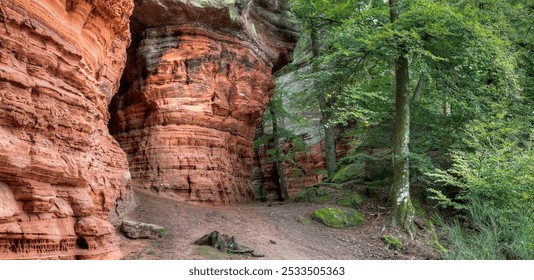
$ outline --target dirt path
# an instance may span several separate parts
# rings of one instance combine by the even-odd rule
[[[205,234],[217,230],[222,233],[235,236],[238,243],[249,246],[257,252],[265,255],[264,259],[434,259],[438,257],[430,246],[425,232],[419,232],[420,237],[413,241],[402,236],[389,229],[385,229],[386,218],[377,211],[378,207],[369,202],[363,205],[367,221],[362,225],[346,229],[337,229],[329,228],[310,219],[313,211],[326,205],[302,203],[254,203],[234,206],[216,207],[199,206],[177,201],[144,191],[136,191],[140,206],[126,218],[128,219],[161,225],[167,229],[164,237],[156,240],[133,240],[123,237],[120,245],[125,259],[249,259],[254,257],[247,256],[224,254],[210,247],[193,245],[193,242]],[[386,248],[380,239],[385,233],[398,237],[405,245],[406,249],[397,253]],[[309,218],[309,224],[299,223],[299,217]]]

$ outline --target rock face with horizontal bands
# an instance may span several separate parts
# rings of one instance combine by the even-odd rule
[[[133,9],[133,0],[101,0],[1,0],[0,5],[0,259],[96,259],[121,257],[113,227],[108,221],[109,212],[114,210],[117,198],[126,193],[126,185],[129,178],[126,156],[114,139],[110,136],[106,126],[109,118],[108,103],[118,88],[120,76],[126,61],[125,51],[130,41],[129,17]]]
[[[88,259],[119,258],[118,241],[109,220],[129,207],[120,203],[133,197],[127,186],[132,174],[132,185],[161,190],[170,190],[183,200],[221,204],[250,200],[252,194],[250,188],[253,131],[274,88],[270,73],[287,63],[297,36],[285,1],[271,0],[141,0],[118,0],[0,0],[0,259]],[[110,106],[110,102],[117,90],[119,93]],[[109,134],[110,129],[121,145]]]
[[[287,63],[297,35],[286,4],[276,0],[227,1],[211,0],[182,1],[148,0],[136,5],[132,18],[132,45],[128,51],[128,61],[119,92],[110,106],[112,116],[109,127],[111,132],[128,155],[133,186],[156,190],[181,200],[217,205],[248,201],[252,199],[251,179],[253,156],[252,143],[255,129],[274,89],[271,73]]]

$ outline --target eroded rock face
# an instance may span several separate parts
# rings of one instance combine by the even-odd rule
[[[114,230],[108,220],[109,213],[114,210],[117,199],[127,192],[126,187],[129,176],[126,156],[107,130],[109,101],[118,88],[119,80],[126,61],[125,51],[130,41],[129,18],[133,8],[133,0],[42,0],[38,1],[18,0],[0,0],[0,259],[95,259],[120,257]]]
[[[251,185],[253,154],[252,144],[255,129],[274,89],[271,72],[288,62],[289,54],[296,40],[296,34],[285,5],[276,0],[247,1],[199,0],[194,1],[146,0],[136,5],[132,18],[132,46],[128,51],[128,61],[119,92],[110,107],[111,114],[110,131],[127,153],[132,177],[131,185],[166,193],[180,200],[220,205],[252,200],[253,196]]]

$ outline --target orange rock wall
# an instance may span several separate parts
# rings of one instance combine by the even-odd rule
[[[126,194],[126,186],[129,176],[126,156],[114,139],[108,134],[107,123],[109,118],[108,103],[118,88],[119,80],[126,61],[125,51],[130,41],[129,18],[133,8],[133,0],[101,0],[0,0],[0,259],[96,259],[121,257],[113,227],[107,220],[110,213],[115,208],[117,199]]]
[[[168,27],[146,29],[146,37],[140,41],[133,58],[129,61],[123,84],[129,84],[127,92],[121,92],[114,103],[115,108],[110,130],[128,155],[132,177],[132,186],[166,192],[182,200],[223,204],[251,200],[252,194],[249,185],[253,154],[252,145],[254,130],[274,89],[271,73],[271,65],[261,51],[251,44],[225,34],[197,27]]]
[[[179,200],[215,205],[222,205],[253,200],[252,184],[253,140],[255,129],[274,89],[271,73],[289,61],[289,53],[296,42],[297,34],[291,27],[287,4],[277,0],[258,0],[229,2],[220,0],[206,1],[205,7],[188,3],[193,1],[165,1],[147,0],[136,6],[132,18],[132,45],[128,51],[128,61],[119,92],[109,108],[112,115],[109,127],[110,131],[128,155],[133,186],[150,189]]]
[[[273,90],[272,72],[287,63],[298,33],[288,13],[287,1],[277,0],[38,0],[0,0],[0,259],[100,259],[119,258],[118,239],[110,220],[117,217],[132,194],[129,186],[137,186],[170,193],[182,200],[215,204],[226,204],[251,200],[252,140],[255,128]]]

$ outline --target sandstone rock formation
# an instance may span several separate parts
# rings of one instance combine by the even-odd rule
[[[125,51],[130,41],[129,18],[133,8],[133,0],[38,0],[0,0],[0,259],[95,259],[120,257],[114,229],[107,220],[118,199],[127,193],[126,186],[129,175],[125,154],[108,132],[108,103],[118,88],[120,76],[126,61]]]
[[[119,92],[110,106],[111,118],[109,129],[127,154],[132,176],[131,185],[166,193],[180,200],[218,205],[251,200],[253,196],[251,185],[253,154],[252,144],[255,129],[274,89],[271,73],[287,63],[297,35],[286,4],[277,0],[228,1],[224,0],[145,0],[136,5],[132,17],[132,45],[128,51],[128,61]]]
[[[254,130],[274,88],[271,73],[288,62],[290,52],[296,40],[296,33],[284,0],[138,0],[117,0],[0,0],[0,259],[96,259],[120,257],[115,230],[109,221],[126,207],[119,202],[131,199],[130,185],[169,191],[184,200],[222,204],[251,200],[252,143]],[[126,50],[132,40],[132,47]]]

